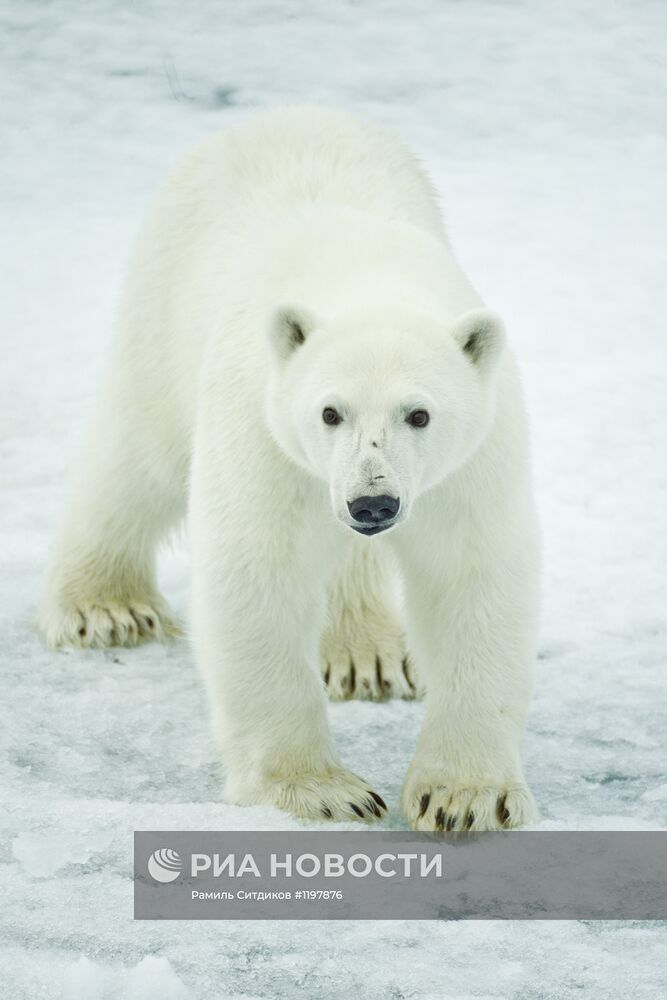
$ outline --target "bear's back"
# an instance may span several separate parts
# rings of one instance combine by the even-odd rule
[[[190,222],[201,211],[203,222],[224,216],[229,224],[245,224],[302,203],[339,204],[378,214],[386,219],[408,221],[442,238],[444,234],[435,190],[416,158],[394,135],[354,114],[313,105],[259,111],[221,133],[212,136],[191,153],[170,178],[169,186],[179,188],[180,201],[188,188],[191,194]]]

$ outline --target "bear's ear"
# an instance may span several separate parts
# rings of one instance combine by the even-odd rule
[[[292,304],[279,306],[270,318],[268,332],[269,338],[273,348],[279,358],[284,361],[288,359],[297,348],[302,345],[318,324],[317,318],[307,309],[299,305]]]
[[[484,308],[475,308],[465,313],[456,321],[452,330],[452,335],[470,361],[478,367],[480,371],[486,372],[492,370],[501,354],[505,343],[505,336],[503,322],[492,312]]]

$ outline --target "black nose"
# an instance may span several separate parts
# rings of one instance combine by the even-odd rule
[[[362,496],[348,503],[349,512],[355,520],[365,525],[374,526],[393,519],[399,511],[400,505],[399,499],[386,495],[378,496]]]

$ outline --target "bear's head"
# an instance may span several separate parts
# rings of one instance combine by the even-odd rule
[[[284,452],[306,470],[328,483],[334,513],[342,523],[367,536],[393,528],[409,517],[415,499],[460,467],[481,444],[492,422],[495,402],[495,376],[505,340],[501,322],[485,308],[471,309],[449,325],[419,314],[397,311],[321,317],[299,304],[278,307],[268,323],[272,357],[268,393],[268,420],[273,437]]]

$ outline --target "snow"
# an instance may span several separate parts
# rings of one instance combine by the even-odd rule
[[[110,1000],[121,995],[126,1000],[187,1000],[191,994],[176,975],[167,958],[147,956],[130,969],[120,969],[105,967],[91,961],[82,956],[76,963],[68,966],[64,978],[63,1000]]]
[[[43,566],[62,498],[65,471],[100,370],[131,238],[147,198],[167,166],[204,134],[227,125],[252,106],[307,98],[357,109],[398,130],[420,153],[440,188],[454,246],[487,301],[505,315],[523,368],[532,424],[546,563],[539,677],[526,743],[527,771],[549,829],[662,829],[666,821],[664,674],[667,593],[665,337],[667,250],[664,38],[667,14],[658,0],[560,0],[464,0],[358,0],[326,5],[301,0],[182,4],[175,0],[3,5],[0,200],[3,214],[0,426],[2,430],[0,648],[3,688],[0,827],[4,903],[0,915],[3,997],[78,1000],[176,998],[433,998],[652,997],[664,993],[667,946],[661,925],[632,923],[133,923],[131,851],[133,829],[296,829],[299,825],[273,810],[228,808],[220,799],[218,771],[206,728],[206,704],[187,645],[84,653],[47,651],[32,626]],[[344,759],[372,781],[392,805],[386,827],[404,827],[396,805],[400,783],[416,740],[420,705],[333,705],[332,723]],[[187,549],[182,539],[162,560],[164,591],[182,614],[187,604]]]

